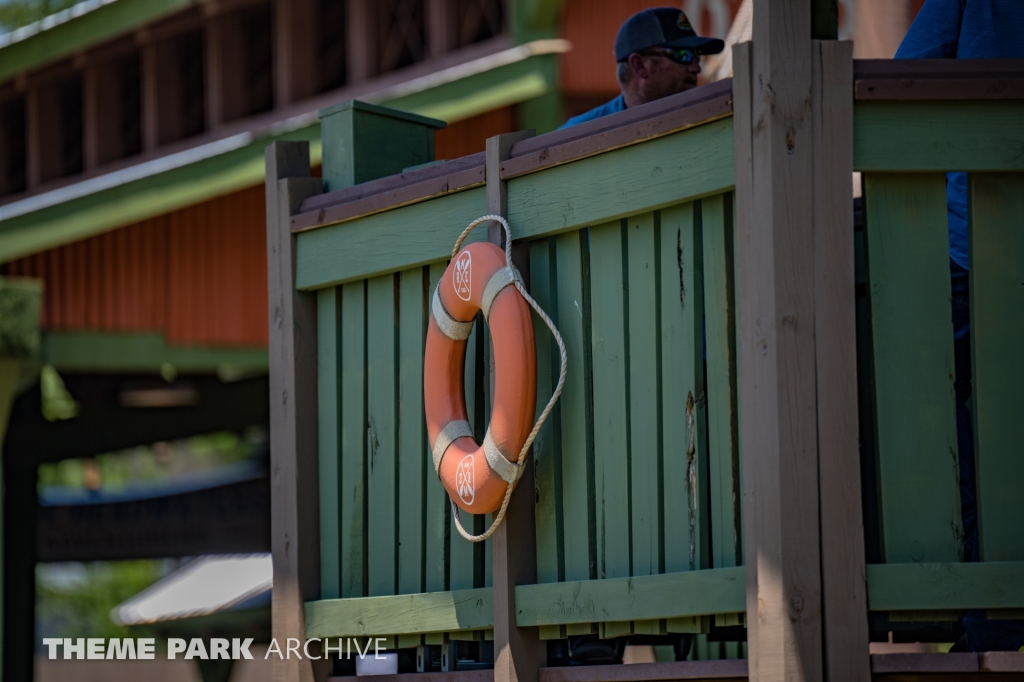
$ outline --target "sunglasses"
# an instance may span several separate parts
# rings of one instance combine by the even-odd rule
[[[649,50],[643,54],[653,54],[665,57],[676,63],[683,65],[690,65],[699,59],[699,53],[689,49],[683,49],[675,50],[664,48],[654,50]]]

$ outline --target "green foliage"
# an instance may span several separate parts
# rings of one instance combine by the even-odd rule
[[[86,637],[118,638],[141,636],[139,632],[117,624],[111,618],[112,609],[151,585],[174,568],[177,562],[165,560],[139,560],[135,561],[53,564],[38,564],[36,570],[37,608],[36,613],[38,628],[42,636],[71,638]]]
[[[67,390],[63,381],[53,366],[49,365],[43,365],[40,376],[41,402],[41,409],[44,417],[51,422],[70,419],[78,415],[79,406]]]
[[[11,0],[10,2],[0,5],[0,24],[5,30],[10,31],[40,20],[48,16],[78,4],[79,0]]]
[[[86,487],[108,491],[121,489],[132,483],[155,481],[172,476],[210,469],[242,461],[252,456],[265,434],[262,430],[254,429],[242,435],[231,432],[222,432],[198,436],[168,443],[164,442],[101,455],[93,459],[71,459],[39,466],[38,481],[40,487],[56,486],[80,489]]]
[[[40,311],[41,290],[41,281],[32,279],[0,277],[0,355],[11,357],[30,357],[35,354],[39,344],[38,320]],[[7,6],[0,4],[0,11]]]

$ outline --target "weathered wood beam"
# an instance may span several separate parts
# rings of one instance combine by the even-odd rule
[[[272,604],[274,637],[280,642],[292,637],[305,642],[304,602],[318,598],[320,587],[318,472],[316,296],[295,290],[294,239],[289,229],[290,217],[304,198],[321,192],[321,180],[310,176],[309,143],[275,142],[266,149],[266,184],[270,339],[270,361],[272,504],[271,537],[274,571]],[[326,667],[305,659],[275,660],[273,679],[282,682],[310,682],[326,678]]]
[[[831,682],[869,680],[867,597],[864,575],[865,557],[861,493],[857,380],[854,255],[852,193],[849,178],[853,163],[853,102],[852,43],[816,40],[812,42],[813,89],[814,249],[815,334],[822,589],[826,679]]]
[[[539,639],[539,629],[519,627],[516,622],[515,586],[536,583],[537,579],[534,479],[534,459],[532,455],[524,466],[524,470],[508,506],[506,519],[493,534],[494,646],[494,682],[536,682],[539,669],[546,664],[546,644]],[[486,189],[488,213],[505,216],[508,210],[508,194],[506,182],[500,179],[500,163],[507,160],[514,142],[534,136],[534,130],[498,135],[487,140],[485,161],[487,182]],[[504,245],[504,234],[501,225],[493,222],[488,225],[488,241],[500,245]]]

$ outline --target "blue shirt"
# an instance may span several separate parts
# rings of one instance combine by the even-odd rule
[[[957,59],[1024,58],[1024,0],[927,0],[921,9],[895,55],[897,59]],[[968,268],[968,242],[967,173],[947,173],[947,204],[949,231],[950,256],[960,267]]]
[[[567,128],[582,123],[625,110],[624,96],[620,94],[619,96],[610,101],[587,112],[571,118],[562,125],[559,129]]]

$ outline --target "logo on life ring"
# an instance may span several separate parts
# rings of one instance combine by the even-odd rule
[[[463,251],[456,260],[453,275],[453,283],[456,294],[464,301],[469,301],[471,296],[471,275],[472,271],[471,254],[469,251]]]
[[[456,487],[460,498],[464,503],[468,505],[472,504],[475,498],[474,465],[473,465],[474,455],[470,454],[463,458],[459,464],[456,474]]]

